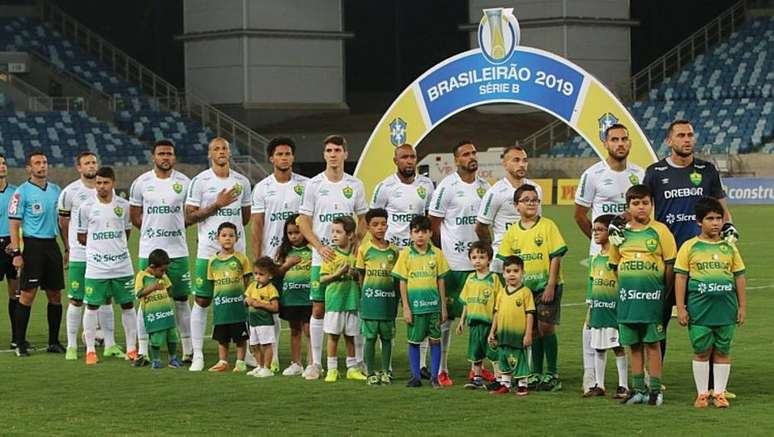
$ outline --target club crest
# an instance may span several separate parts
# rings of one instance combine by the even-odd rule
[[[122,207],[118,207],[118,206],[114,208],[113,211],[118,218],[119,216],[119,218],[123,216],[124,210]]]
[[[427,190],[425,187],[421,186],[418,186],[416,190],[417,194],[422,200],[426,199],[427,194]]]
[[[173,191],[178,194],[180,194],[181,193],[183,188],[182,184],[175,182],[172,186]]]
[[[353,189],[349,186],[348,186],[342,189],[342,191],[343,195],[348,199],[350,199],[352,197],[353,193]]]
[[[701,184],[702,180],[702,175],[695,171],[691,173],[690,173],[689,177],[690,181],[694,186],[698,186]]]

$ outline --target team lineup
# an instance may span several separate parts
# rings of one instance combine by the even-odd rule
[[[491,185],[478,175],[475,143],[465,140],[452,147],[456,170],[437,184],[416,172],[417,153],[409,143],[394,148],[395,172],[378,184],[368,202],[364,183],[344,171],[348,150],[345,138],[333,134],[322,141],[325,171],[310,179],[292,172],[296,146],[291,138],[275,138],[266,146],[273,173],[255,185],[230,167],[231,145],[219,137],[208,143],[209,168],[191,179],[175,169],[175,144],[163,139],[152,146],[153,168],[132,182],[128,200],[116,195],[116,175],[111,167],[100,167],[95,153],[81,152],[74,161],[80,177],[62,189],[47,179],[48,163],[43,152],[28,153],[26,164],[29,179],[17,187],[8,183],[5,158],[0,155],[0,275],[8,281],[11,346],[20,358],[31,354],[27,333],[32,304],[40,288],[47,296],[48,353],[63,353],[66,360],[79,360],[79,338],[85,345],[85,363],[90,366],[110,357],[126,359],[137,367],[243,372],[253,377],[293,376],[333,383],[342,378],[378,385],[393,383],[392,353],[397,343],[396,320],[400,314],[407,329],[409,372],[407,387],[421,387],[426,379],[434,389],[455,385],[447,363],[453,335],[468,332],[467,358],[471,364],[463,387],[498,394],[561,390],[558,335],[564,290],[561,258],[569,250],[556,223],[541,213],[542,188],[528,178],[528,156],[521,146],[507,146],[501,154],[505,177]],[[661,380],[667,329],[675,308],[679,324],[688,327],[697,395],[695,407],[728,407],[731,343],[746,314],[745,269],[718,172],[712,164],[694,157],[695,133],[689,120],[675,120],[665,134],[673,154],[643,169],[626,161],[631,147],[627,127],[616,123],[603,131],[608,157],[584,171],[575,197],[575,222],[590,240],[586,296],[587,316],[580,333],[583,349],[583,397],[606,397],[605,371],[608,349],[614,352],[618,377],[612,396],[623,403],[659,405],[665,400]],[[218,360],[203,355],[210,306],[212,310],[212,339],[218,343]],[[281,319],[290,327],[290,357],[279,356]],[[114,304],[120,307],[126,349],[116,344]],[[133,228],[140,232],[136,271],[127,243]],[[189,254],[185,228],[197,225],[196,254]],[[345,372],[339,374],[339,340],[344,340]],[[60,344],[59,331],[64,313],[67,345]],[[67,291],[68,306],[62,311],[62,289]],[[235,362],[229,361],[232,342],[236,350]],[[247,254],[247,228],[252,239]],[[162,365],[162,349],[169,355]]]

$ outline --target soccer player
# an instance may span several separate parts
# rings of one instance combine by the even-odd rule
[[[557,391],[561,390],[562,386],[558,373],[558,346],[556,327],[560,321],[561,300],[563,292],[563,281],[561,271],[561,259],[567,250],[565,242],[555,223],[551,220],[538,214],[540,199],[537,194],[537,189],[531,185],[523,185],[514,192],[514,202],[520,215],[520,221],[515,225],[510,227],[503,238],[497,256],[503,260],[511,256],[518,255],[524,262],[523,277],[525,286],[532,290],[537,312],[536,316],[537,322],[532,344],[532,353],[533,373],[530,377],[530,385],[540,390]],[[543,359],[545,353],[547,371],[543,374]]]
[[[471,363],[471,375],[469,383],[465,384],[465,388],[475,389],[484,387],[483,358],[489,358],[493,363],[498,359],[493,355],[495,351],[489,347],[488,338],[493,320],[495,302],[498,294],[502,291],[502,284],[498,275],[489,269],[493,256],[492,246],[486,241],[477,241],[472,244],[469,250],[469,256],[475,271],[468,275],[459,298],[465,305],[456,329],[457,335],[462,335],[466,323],[469,327],[468,359]],[[495,380],[491,377],[486,379]]]
[[[428,338],[431,354],[431,383],[434,389],[443,387],[438,380],[441,354],[440,343],[441,332],[440,327],[447,319],[446,295],[444,278],[449,272],[448,264],[441,250],[432,245],[432,222],[425,216],[417,216],[412,219],[410,226],[412,244],[401,251],[391,274],[399,281],[403,314],[407,327],[407,334],[409,346],[409,361],[412,377],[407,383],[407,387],[421,387],[420,360],[420,344]]]
[[[441,247],[451,270],[445,279],[447,301],[446,302],[449,320],[442,325],[442,353],[440,373],[438,377],[440,384],[447,386],[453,384],[448,372],[448,352],[451,338],[450,333],[450,321],[460,316],[462,311],[462,306],[458,299],[466,277],[474,270],[467,255],[471,244],[478,239],[475,229],[477,216],[482,198],[490,186],[485,180],[477,176],[478,164],[476,157],[476,147],[471,141],[463,140],[456,145],[453,150],[457,171],[443,179],[438,186],[432,199],[429,214],[433,227],[433,241],[436,246]]]
[[[524,262],[519,256],[509,256],[503,260],[503,274],[506,284],[505,288],[498,294],[495,303],[494,318],[487,341],[497,349],[499,371],[501,375],[500,386],[489,393],[496,394],[507,394],[510,390],[512,376],[518,379],[516,394],[520,396],[528,395],[528,384],[527,377],[530,371],[526,349],[532,344],[534,317],[536,309],[532,291],[522,283],[522,279],[525,275]]]
[[[307,178],[292,171],[296,146],[291,138],[279,137],[271,140],[267,146],[266,153],[273,167],[273,173],[255,185],[253,192],[251,209],[252,219],[252,241],[253,259],[256,260],[263,256],[274,258],[283,239],[283,231],[287,218],[298,213]],[[278,314],[274,312],[274,329],[273,358],[271,369],[275,373],[279,371],[279,357],[278,350],[280,335],[280,319]]]
[[[12,257],[6,252],[6,248],[10,245],[10,233],[8,217],[8,208],[12,197],[17,187],[8,183],[7,178],[8,171],[5,156],[0,153],[0,281],[6,280],[8,296],[8,313],[11,333],[10,348],[16,349],[15,339],[14,316],[18,302],[18,297],[16,293],[18,289],[18,279],[17,270],[13,265]]]
[[[365,340],[364,355],[368,376],[367,385],[391,384],[392,379],[391,368],[392,345],[395,333],[395,320],[397,316],[398,297],[394,281],[391,274],[398,255],[398,248],[386,239],[388,228],[388,210],[376,208],[366,212],[366,221],[371,238],[359,246],[355,266],[359,273],[361,296],[360,306],[361,332]],[[381,340],[382,354],[382,370],[380,376],[375,369],[375,352],[377,339]]]
[[[310,296],[313,303],[310,324],[310,333],[312,348],[312,365],[306,368],[303,376],[309,380],[318,379],[321,374],[321,363],[323,340],[323,320],[325,313],[325,291],[320,282],[320,266],[324,260],[333,261],[336,252],[331,246],[331,229],[333,220],[338,217],[356,215],[358,219],[354,243],[356,247],[365,233],[364,215],[368,210],[365,198],[365,190],[361,181],[344,172],[344,164],[348,155],[346,141],[342,136],[332,135],[323,140],[323,157],[326,163],[325,170],[307,182],[300,208],[300,220],[299,224],[302,234],[313,247]],[[355,337],[356,358],[361,361],[363,340],[359,332]]]
[[[135,279],[135,290],[142,309],[143,319],[144,328],[150,339],[151,366],[154,370],[162,368],[160,358],[160,350],[163,345],[167,344],[170,368],[182,368],[182,363],[176,356],[178,338],[175,326],[175,304],[171,294],[172,282],[167,273],[171,261],[167,253],[162,249],[155,249],[148,254],[146,268],[138,272]]]
[[[211,257],[221,249],[217,240],[218,228],[222,223],[231,222],[236,228],[236,252],[245,253],[244,227],[250,220],[251,187],[247,178],[230,168],[230,146],[227,140],[217,137],[210,141],[208,151],[211,167],[198,175],[191,181],[186,199],[185,226],[196,223],[198,236],[197,252],[192,286],[195,298],[191,314],[191,334],[193,357],[189,371],[202,371],[204,367],[203,342],[207,321],[207,308],[211,304],[213,296],[212,284],[207,280],[207,268]]]
[[[707,407],[709,398],[709,358],[713,356],[714,378],[713,402],[716,407],[726,409],[729,405],[725,391],[730,372],[730,348],[737,325],[743,325],[746,315],[746,294],[745,267],[737,247],[723,240],[721,233],[725,210],[717,199],[705,197],[697,202],[695,208],[696,219],[701,229],[700,235],[685,242],[678,252],[675,264],[675,291],[680,324],[689,327],[689,335],[694,352],[693,373],[698,395],[694,405],[697,409]]]
[[[134,298],[134,273],[128,246],[128,241],[131,230],[128,201],[115,194],[115,173],[111,167],[102,167],[97,170],[95,180],[96,196],[83,203],[79,209],[78,224],[78,241],[85,246],[86,262],[84,285],[84,301],[87,306],[84,317],[84,330],[86,342],[86,365],[93,365],[97,363],[95,340],[99,307],[106,304],[110,299],[122,308],[122,321],[126,342],[126,359],[137,360],[136,339],[137,320],[133,306]]]
[[[630,219],[624,232],[624,241],[618,245],[611,245],[609,253],[609,263],[617,272],[619,294],[616,307],[619,329],[619,344],[631,348],[632,390],[622,402],[626,404],[640,404],[661,405],[663,398],[660,381],[662,366],[660,342],[665,335],[661,318],[665,293],[671,288],[673,280],[673,266],[676,254],[675,240],[665,225],[651,218],[653,206],[650,190],[644,185],[634,185],[626,192],[627,210]],[[650,376],[650,394],[645,394],[644,363],[646,351]]]
[[[138,177],[130,187],[130,217],[133,225],[140,230],[138,261],[139,270],[143,270],[149,265],[148,256],[155,249],[163,248],[171,259],[166,273],[171,281],[171,295],[175,305],[176,325],[180,333],[184,363],[190,363],[192,359],[191,324],[190,320],[191,312],[188,302],[191,287],[185,217],[185,203],[190,181],[188,177],[173,168],[176,164],[175,145],[169,140],[160,140],[155,142],[151,150],[154,168]],[[148,352],[148,335],[145,331],[141,306],[138,315],[138,330],[139,356],[138,363],[143,363]]]
[[[271,258],[264,256],[254,260],[253,269],[255,281],[250,284],[245,293],[245,303],[248,307],[248,323],[250,330],[250,343],[257,361],[258,366],[247,375],[261,378],[270,377],[275,374],[271,371],[273,347],[276,342],[274,326],[274,316],[279,310],[279,294],[272,281],[278,273],[278,269]]]
[[[409,224],[415,215],[424,215],[429,207],[434,190],[433,183],[428,177],[416,174],[417,155],[413,146],[408,143],[395,147],[393,161],[396,167],[396,172],[383,180],[375,187],[371,202],[371,209],[384,208],[388,214],[386,240],[395,245],[400,249],[410,244],[410,237]]]
[[[40,151],[31,151],[26,158],[26,170],[30,178],[15,190],[8,207],[10,243],[5,250],[11,255],[14,268],[21,271],[20,284],[21,293],[17,302],[14,316],[16,355],[20,357],[29,357],[26,335],[31,310],[38,288],[45,289],[48,301],[47,311],[48,331],[49,335],[47,353],[62,353],[67,352],[58,339],[62,316],[61,291],[64,287],[63,274],[63,258],[56,240],[58,234],[57,203],[61,190],[59,186],[47,180],[48,172],[48,163],[46,155]],[[20,251],[22,236],[23,232],[24,251]]]
[[[605,129],[603,144],[608,154],[607,158],[591,166],[582,174],[580,183],[575,195],[575,220],[583,234],[591,239],[589,253],[591,257],[599,253],[600,247],[594,240],[592,232],[592,222],[598,217],[605,214],[619,215],[624,213],[626,208],[625,199],[626,190],[632,185],[641,183],[645,174],[640,167],[627,161],[631,146],[627,127],[621,124],[614,124]],[[582,329],[583,361],[584,367],[583,388],[584,394],[598,384],[595,380],[595,351],[590,345],[590,328],[585,322]],[[589,210],[592,211],[589,219]]]

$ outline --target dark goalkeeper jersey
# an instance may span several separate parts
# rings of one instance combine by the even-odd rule
[[[663,159],[649,166],[646,171],[643,183],[649,187],[655,199],[655,219],[667,225],[675,238],[678,248],[686,241],[698,235],[701,230],[696,222],[695,209],[696,202],[703,196],[710,196],[720,199],[725,197],[719,173],[712,163],[700,159],[694,158],[693,163],[685,167],[677,167],[670,163],[667,159]]]

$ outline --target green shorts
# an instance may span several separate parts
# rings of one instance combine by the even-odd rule
[[[191,277],[189,267],[189,261],[187,257],[181,257],[177,258],[172,258],[168,269],[167,274],[172,283],[171,292],[173,299],[180,300],[187,299],[191,292]],[[138,266],[139,270],[145,270],[148,266],[148,258],[138,258]],[[206,263],[205,265],[204,277],[206,280]]]
[[[163,330],[151,333],[149,333],[149,343],[152,347],[156,348],[160,348],[170,343],[179,343],[177,332],[175,328],[171,328],[169,329]]]
[[[440,340],[441,335],[440,324],[440,313],[436,312],[435,313],[415,314],[413,316],[413,323],[407,325],[407,332],[408,342],[414,344],[418,344],[423,342],[427,337],[431,340]]]
[[[321,266],[311,266],[310,275],[310,300],[313,302],[325,302],[325,286],[319,283]]]
[[[727,356],[730,352],[731,345],[735,332],[736,324],[730,324],[728,325],[715,326],[693,325],[689,325],[689,336],[693,350],[695,354],[700,354],[712,349]]]
[[[480,362],[485,358],[493,361],[498,360],[497,351],[489,346],[488,337],[491,329],[491,325],[486,323],[478,322],[473,322],[469,327],[468,349],[467,356],[468,360],[475,363]]]
[[[193,281],[193,294],[197,297],[212,299],[213,295],[213,283],[207,277],[208,263],[209,263],[207,259],[203,259],[197,258],[195,262]]]
[[[447,317],[450,320],[460,317],[465,305],[458,299],[464,286],[466,278],[473,271],[449,271],[443,278],[445,282]]]
[[[497,351],[499,367],[500,372],[508,374],[511,373],[513,378],[522,378],[527,377],[530,373],[530,368],[525,348],[516,348],[505,345],[497,345]]]
[[[114,303],[120,305],[124,305],[133,302],[135,297],[134,292],[134,276],[125,276],[125,277],[105,279],[99,279],[85,278],[85,295],[84,302],[89,305],[103,305],[107,303],[109,298],[112,298]]]
[[[560,324],[561,308],[561,301],[563,293],[563,284],[560,284],[555,287],[555,292],[553,301],[549,303],[542,303],[541,299],[543,291],[533,293],[533,297],[536,309],[536,317],[538,321],[556,325]]]
[[[366,339],[375,339],[380,338],[383,340],[392,340],[395,335],[395,320],[367,320],[361,319],[360,329],[362,336]]]
[[[84,295],[86,262],[74,261],[68,263],[67,279],[66,283],[68,298],[72,300],[83,301],[84,299]]]
[[[636,344],[647,343],[649,344],[659,342],[666,338],[665,330],[660,322],[654,323],[625,323],[619,324],[618,333],[619,331],[619,344],[622,346],[631,346]]]

